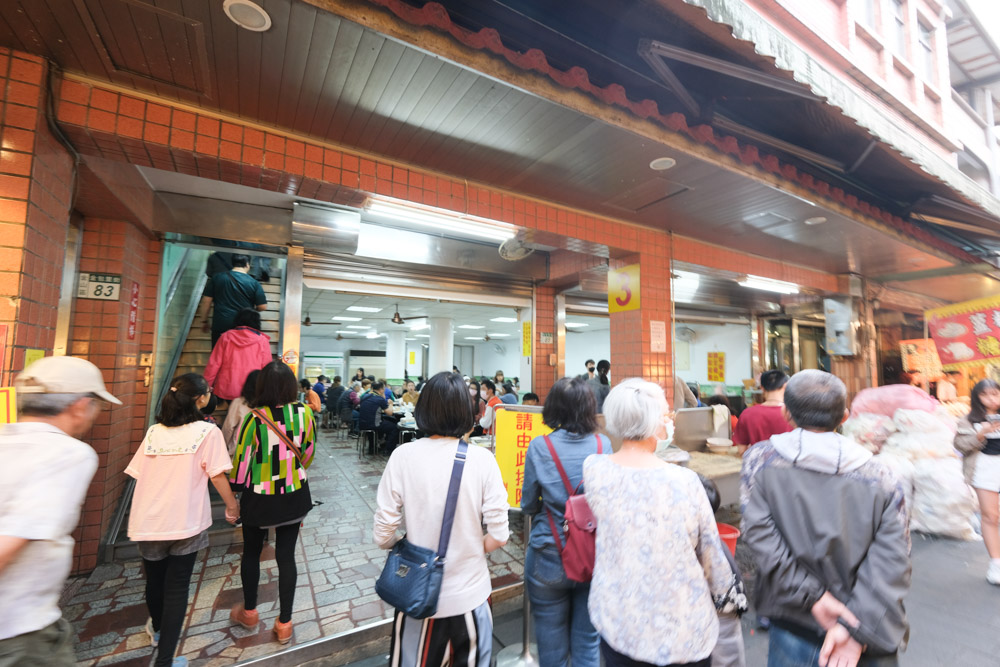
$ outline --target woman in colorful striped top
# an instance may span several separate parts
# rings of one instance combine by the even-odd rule
[[[313,459],[315,439],[313,411],[296,400],[298,387],[294,373],[283,362],[275,361],[263,367],[258,378],[253,410],[246,417],[241,427],[230,480],[243,490],[241,498],[244,544],[241,572],[244,602],[232,608],[231,621],[251,630],[258,628],[257,598],[261,553],[268,528],[275,527],[275,549],[279,575],[279,595],[280,613],[272,630],[281,644],[287,643],[292,637],[291,619],[297,575],[294,551],[301,522],[312,506],[306,471]]]

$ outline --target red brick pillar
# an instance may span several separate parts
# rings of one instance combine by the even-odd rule
[[[556,288],[541,286],[535,289],[535,316],[534,347],[532,363],[532,387],[543,402],[548,391],[556,380],[556,368],[550,364],[550,356],[556,353],[556,347],[554,343],[555,329],[555,304]],[[553,335],[552,343],[541,343],[541,336],[544,332]]]
[[[109,391],[123,401],[123,406],[106,407],[85,439],[98,453],[100,462],[85,503],[77,538],[74,572],[86,572],[96,567],[100,540],[105,534],[118,503],[126,480],[123,471],[144,436],[147,423],[147,409],[150,388],[144,386],[145,370],[140,364],[140,354],[153,351],[159,269],[161,261],[161,244],[140,227],[128,222],[86,218],[83,225],[80,272],[121,275],[121,297],[116,302],[75,298],[70,347],[71,355],[85,357],[101,368]],[[133,286],[139,289],[134,331],[131,321]]]
[[[39,57],[0,48],[0,132],[2,143],[0,150],[0,385],[8,384],[15,373],[23,369],[25,350],[33,348],[52,354],[69,216],[73,164],[68,152],[50,133],[45,116],[45,65]]]
[[[649,233],[650,239],[642,246],[650,249],[624,259],[614,260],[611,264],[612,269],[636,263],[640,266],[640,309],[611,314],[611,365],[612,385],[626,378],[639,377],[662,385],[673,408],[671,349],[671,326],[670,263],[668,251],[657,239],[662,236]],[[663,322],[666,330],[666,352],[651,352],[651,322]]]

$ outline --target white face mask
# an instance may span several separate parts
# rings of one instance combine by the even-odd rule
[[[480,396],[482,399],[486,399],[487,397],[485,389],[480,391]]]

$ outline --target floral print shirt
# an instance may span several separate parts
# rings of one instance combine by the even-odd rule
[[[699,661],[709,656],[716,644],[719,630],[717,609],[724,605],[734,576],[724,553],[713,513],[699,478],[693,471],[674,465],[652,468],[622,467],[609,457],[592,455],[584,463],[584,479],[587,500],[597,520],[595,569],[589,596],[589,612],[594,626],[612,649],[637,661],[661,665]]]

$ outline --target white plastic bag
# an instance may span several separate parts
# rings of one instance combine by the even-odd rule
[[[914,461],[914,486],[911,519],[911,530],[971,541],[978,539],[970,521],[976,508],[971,488],[965,483],[961,461],[956,457],[935,459],[931,458]]]
[[[842,426],[843,434],[874,453],[878,453],[884,445],[887,438],[896,431],[895,423],[891,418],[884,415],[868,413],[861,413],[846,420]]]
[[[875,459],[891,470],[899,479],[903,487],[907,507],[912,510],[915,469],[914,464],[907,458],[898,454],[890,452],[884,452],[875,457]]]

